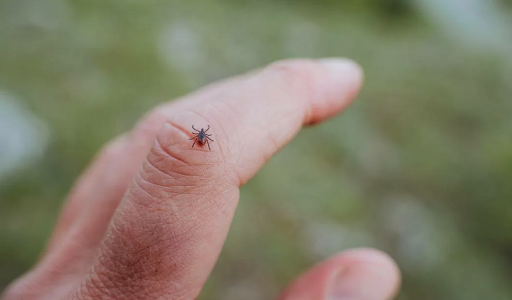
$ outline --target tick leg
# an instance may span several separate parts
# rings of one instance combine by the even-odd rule
[[[210,129],[210,125],[208,125],[208,128],[204,131],[206,132]]]
[[[199,132],[199,130],[197,130],[194,126],[193,124],[192,127],[194,130]]]
[[[204,134],[207,136],[211,136],[213,134]]]
[[[207,139],[206,142],[208,146],[209,150],[211,150],[209,143],[209,141]]]
[[[192,147],[193,149],[194,147],[194,146],[197,141],[197,139],[195,139],[193,144]]]
[[[197,138],[197,136],[195,136],[191,138],[188,140],[192,140]]]
[[[211,141],[214,142],[214,140],[208,137],[206,137],[206,139]]]

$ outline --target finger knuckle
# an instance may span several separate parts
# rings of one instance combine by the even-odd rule
[[[172,189],[173,193],[181,194],[185,193],[205,191],[213,185],[217,185],[227,179],[230,172],[221,154],[217,151],[207,151],[197,150],[191,147],[188,136],[184,129],[170,123],[166,123],[157,135],[153,146],[148,155],[143,165],[143,171],[140,173],[141,177],[138,183],[142,185],[150,184],[165,189]],[[149,192],[153,189],[151,187],[146,190]]]

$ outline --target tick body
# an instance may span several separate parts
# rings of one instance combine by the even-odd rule
[[[194,140],[194,142],[192,145],[192,149],[196,143],[196,142],[201,146],[205,145],[206,143],[208,147],[210,151],[211,149],[209,143],[209,141],[215,141],[209,137],[212,135],[206,133],[210,128],[209,124],[208,127],[205,131],[202,127],[201,130],[197,130],[192,124],[192,127],[195,132],[191,132],[194,136],[189,140]]]

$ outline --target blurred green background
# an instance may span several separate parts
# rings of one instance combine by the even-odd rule
[[[3,121],[0,131],[0,166],[7,170],[0,175],[0,289],[31,267],[45,245],[67,192],[100,146],[113,137],[127,130],[151,107],[224,77],[235,75],[283,58],[345,56],[356,60],[365,68],[365,85],[356,104],[340,117],[305,130],[242,189],[242,198],[226,246],[201,299],[272,299],[287,282],[314,263],[341,250],[362,246],[376,247],[389,253],[399,264],[405,277],[399,299],[435,300],[512,299],[512,33],[512,1],[378,0],[343,1],[327,0],[190,1],[94,0],[0,0],[0,110]],[[23,156],[13,165],[17,153]],[[14,110],[24,117],[15,118]]]

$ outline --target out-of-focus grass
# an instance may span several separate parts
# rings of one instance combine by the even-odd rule
[[[43,159],[19,172],[0,184],[0,288],[32,266],[52,229],[63,199],[78,175],[103,143],[131,127],[149,108],[215,80],[243,72],[278,59],[296,57],[350,56],[365,68],[365,86],[356,104],[340,117],[304,131],[242,189],[242,199],[224,251],[202,298],[235,299],[271,299],[287,282],[310,265],[338,251],[355,246],[372,246],[385,250],[397,260],[404,273],[404,289],[399,299],[509,299],[512,295],[510,283],[512,276],[512,208],[511,69],[505,58],[487,52],[473,52],[435,29],[408,6],[384,6],[368,0],[363,4],[325,1],[315,5],[308,1],[173,1],[165,2],[121,1],[73,1],[1,0],[0,5],[0,89],[16,95],[26,107],[48,122],[52,131],[51,145]]]

